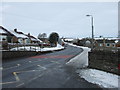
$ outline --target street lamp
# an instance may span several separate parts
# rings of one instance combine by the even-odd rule
[[[93,16],[91,15],[87,15],[85,16],[91,17],[91,21],[92,31],[92,44],[91,48],[93,51],[94,45],[94,31],[93,20]]]

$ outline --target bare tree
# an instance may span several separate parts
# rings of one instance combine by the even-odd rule
[[[46,36],[47,38],[47,34],[45,33],[41,33],[38,35],[38,39],[42,40],[44,43]]]

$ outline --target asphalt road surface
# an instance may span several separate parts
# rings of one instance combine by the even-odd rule
[[[3,61],[2,70],[2,84],[1,82],[3,88],[99,88],[99,86],[93,84],[88,82],[81,78],[77,75],[72,67],[66,65],[65,63],[78,54],[82,52],[82,49],[76,48],[78,47],[67,46],[66,49],[65,49],[61,51],[55,51],[51,53],[44,54],[30,57],[18,59],[7,61]]]

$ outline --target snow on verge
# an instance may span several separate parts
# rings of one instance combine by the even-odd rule
[[[83,52],[73,58],[68,62],[66,64],[74,67],[75,68],[83,68],[88,66],[88,52],[91,50],[87,47],[77,46],[72,44],[68,44],[75,47],[82,48],[83,50]]]
[[[44,48],[37,47],[33,46],[28,46],[15,48],[9,49],[12,51],[18,51],[16,50],[21,51],[25,51],[23,50],[28,51],[43,51],[41,52],[46,51],[51,51],[64,49],[64,47],[58,44],[57,43],[57,47]]]
[[[118,75],[113,74],[98,70],[94,69],[81,69],[80,71],[80,69],[75,72],[79,73],[79,76],[83,78],[89,82],[100,85],[101,87],[108,88],[118,88],[118,76],[120,78]]]
[[[57,47],[46,48],[42,48],[41,51],[51,51],[64,49],[64,47],[59,44],[57,44]]]

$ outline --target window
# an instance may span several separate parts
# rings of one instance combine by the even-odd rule
[[[99,44],[99,46],[103,46],[103,44]]]
[[[111,44],[106,44],[107,47],[111,46],[109,45]]]
[[[2,35],[0,35],[0,41],[3,41],[3,39],[7,40],[7,37]]]

